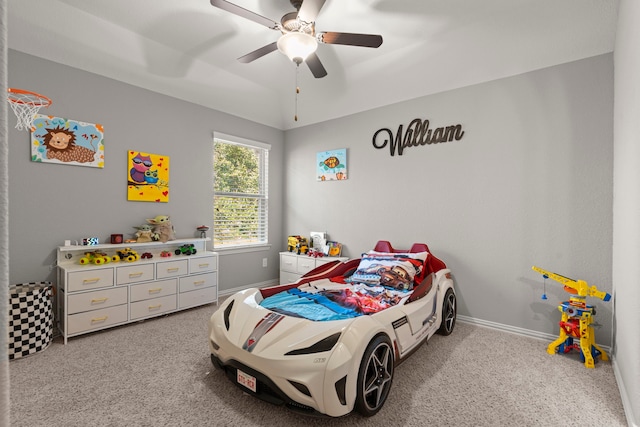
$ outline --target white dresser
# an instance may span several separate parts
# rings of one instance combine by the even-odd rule
[[[58,277],[58,325],[66,344],[69,337],[136,321],[188,308],[218,301],[218,253],[206,251],[206,244],[209,238],[192,238],[165,242],[106,244],[87,246],[60,246],[57,251]],[[130,248],[140,255],[151,254],[151,258],[142,258],[134,262],[121,261],[98,264],[89,263],[82,266],[79,262],[86,252],[99,251],[111,257],[124,248]],[[193,244],[197,252],[192,255],[176,255],[175,250],[184,244]],[[161,256],[162,251],[171,255],[165,257]]]
[[[295,282],[303,275],[317,267],[317,266],[337,260],[344,261],[348,259],[347,257],[319,257],[317,258],[306,255],[301,255],[291,252],[280,252],[280,284],[286,284]]]

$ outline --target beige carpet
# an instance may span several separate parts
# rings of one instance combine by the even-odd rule
[[[71,339],[65,347],[59,337],[44,351],[10,363],[11,397],[11,425],[15,427],[60,426],[421,426],[627,426],[611,363],[598,362],[595,369],[586,369],[576,355],[547,355],[546,342],[460,322],[450,337],[436,336],[397,368],[390,396],[383,409],[375,416],[368,419],[355,414],[339,419],[306,418],[246,395],[210,364],[207,343],[207,321],[216,306],[212,305]]]

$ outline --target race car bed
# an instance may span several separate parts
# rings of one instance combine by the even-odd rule
[[[249,394],[303,413],[342,416],[355,409],[366,416],[375,415],[382,407],[390,390],[395,366],[435,333],[450,334],[454,328],[456,316],[456,300],[450,271],[443,262],[433,255],[426,244],[415,244],[408,250],[395,250],[388,241],[379,241],[375,247],[360,258],[343,262],[335,261],[316,268],[294,283],[267,288],[242,291],[227,299],[211,318],[209,326],[211,358],[214,365],[225,370],[231,380]]]
[[[410,297],[416,291],[413,301],[418,297],[417,293],[424,295],[432,282],[428,278],[425,286],[419,287],[428,275],[442,266],[437,258],[429,254],[429,248],[424,244],[414,245],[409,251],[402,253],[394,250],[389,242],[378,242],[373,251],[363,254],[362,258],[346,264],[334,263],[322,269],[310,273],[297,282],[280,288],[276,287],[261,292],[265,298],[259,305],[275,312],[317,321],[340,320],[375,313],[393,306]]]
[[[430,279],[425,280],[430,274],[441,269],[445,265],[430,253],[426,244],[415,244],[409,251],[403,252],[394,250],[388,241],[380,241],[375,248],[358,259],[342,264],[336,262],[310,273],[294,284],[262,290],[262,294],[265,298],[260,305],[273,311],[289,315],[316,321],[339,320],[375,313],[395,305],[406,299],[416,300],[428,291],[432,282]]]

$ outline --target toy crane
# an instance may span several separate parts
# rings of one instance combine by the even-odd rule
[[[606,354],[595,342],[595,334],[592,325],[595,307],[586,303],[586,297],[596,297],[604,301],[609,301],[611,297],[609,293],[598,290],[595,285],[589,286],[585,280],[575,280],[532,266],[533,270],[543,275],[545,279],[550,278],[564,285],[564,290],[571,295],[568,301],[562,302],[557,308],[563,313],[560,322],[560,334],[558,338],[548,345],[547,350],[548,354],[555,354],[560,351],[567,353],[573,349],[580,350],[581,358],[587,368],[595,368],[595,359],[599,357],[604,361],[609,360]],[[573,343],[575,338],[579,339],[579,345]]]

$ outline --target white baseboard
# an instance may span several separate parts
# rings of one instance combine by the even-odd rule
[[[219,296],[228,296],[236,293],[237,292],[251,288],[261,288],[270,286],[274,286],[279,284],[279,280],[277,279],[256,283],[239,287],[229,289],[219,290]]]
[[[547,341],[551,342],[557,338],[557,335],[550,334],[507,325],[474,318],[462,315],[458,315],[457,320],[463,323],[467,323],[507,332],[519,335]],[[634,418],[631,409],[631,402],[625,388],[622,386],[625,382],[621,375],[617,364],[615,360],[615,356],[611,354],[611,350],[610,346],[599,345],[610,357],[616,381],[629,427],[640,427],[640,426]]]
[[[634,416],[631,410],[632,407],[630,398],[627,392],[625,387],[623,387],[625,381],[620,372],[614,355],[612,358],[612,364],[616,380],[621,397],[622,402],[628,424],[629,427],[639,427],[638,421],[634,419]]]
[[[535,331],[517,327],[484,320],[462,315],[457,315],[457,321],[476,325],[519,335],[550,342],[556,339],[557,335]],[[629,427],[640,427],[640,426],[634,419],[630,409],[631,403],[625,389],[621,385],[624,381],[620,374],[619,369],[613,356],[611,358],[615,376],[621,396],[622,401]],[[255,287],[260,288],[278,285],[279,280],[272,280],[230,289],[220,290],[219,296],[227,296],[246,289]],[[611,356],[611,348],[600,344],[600,347]]]
[[[464,323],[474,324],[480,326],[507,332],[519,335],[551,342],[555,340],[558,336],[553,334],[545,333],[526,329],[484,320],[457,314],[457,320]],[[611,347],[597,343],[607,354],[610,354]]]

